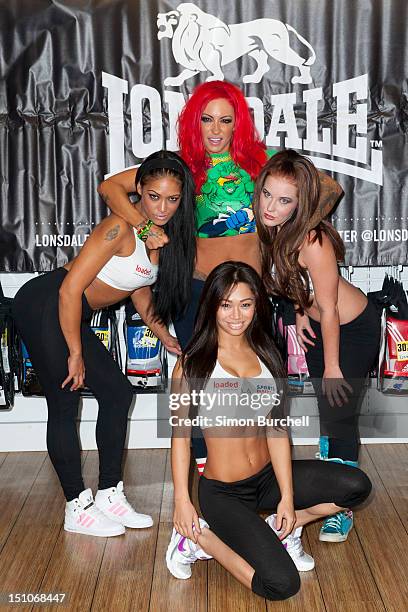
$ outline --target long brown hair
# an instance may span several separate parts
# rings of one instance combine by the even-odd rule
[[[328,221],[320,220],[314,225],[311,221],[315,216],[319,201],[320,189],[320,180],[318,171],[309,159],[292,150],[285,150],[274,155],[264,166],[257,179],[254,190],[253,205],[259,238],[261,243],[262,273],[265,284],[271,293],[283,296],[296,303],[301,314],[311,305],[309,282],[307,270],[301,266],[298,260],[300,250],[306,240],[322,244],[323,234],[327,236],[333,247],[337,261],[344,261],[344,245],[337,231]],[[291,217],[279,227],[266,227],[260,211],[259,203],[263,187],[267,176],[280,176],[295,184],[298,191],[298,204]]]

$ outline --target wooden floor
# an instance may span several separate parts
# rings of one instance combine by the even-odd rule
[[[51,465],[45,453],[37,452],[0,454],[0,610],[13,610],[18,607],[6,604],[5,593],[67,593],[63,606],[53,605],[49,609],[109,611],[234,612],[240,611],[359,612],[383,610],[408,612],[408,446],[403,444],[366,446],[362,451],[362,466],[373,482],[374,490],[368,503],[357,513],[355,527],[346,543],[339,544],[319,543],[317,523],[308,527],[303,538],[304,548],[315,557],[316,570],[302,575],[302,589],[296,596],[285,602],[267,602],[244,588],[232,578],[215,561],[195,563],[191,580],[181,581],[173,578],[166,569],[164,557],[172,526],[172,490],[168,450],[140,450],[128,452],[125,470],[126,490],[129,498],[140,511],[150,513],[154,519],[154,527],[147,530],[128,530],[124,536],[107,539],[68,534],[62,529],[64,500]],[[83,466],[86,484],[95,488],[98,463],[96,451],[83,454]],[[295,447],[295,458],[311,458],[315,451],[314,447]],[[24,605],[19,610],[32,610],[32,606]]]

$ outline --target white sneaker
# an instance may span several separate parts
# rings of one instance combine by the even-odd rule
[[[148,515],[136,512],[126,498],[122,481],[120,481],[117,486],[102,490],[98,490],[95,499],[95,504],[109,519],[126,527],[135,528],[144,528],[151,527],[153,523],[152,517]]]
[[[315,565],[314,559],[303,550],[301,539],[302,527],[298,527],[293,534],[289,534],[282,542],[282,544],[286,549],[288,553],[291,557],[298,571],[301,572],[309,571],[313,569]],[[267,523],[279,537],[280,532],[275,527],[276,514],[272,514],[265,519]]]
[[[86,489],[80,493],[79,497],[71,501],[66,503],[64,529],[65,531],[102,537],[108,537],[120,535],[125,533],[125,528],[112,521],[101,512],[95,505],[91,489]]]
[[[198,560],[207,560],[213,558],[190,539],[180,534],[173,528],[171,539],[166,552],[166,560],[167,568],[174,577],[181,579],[186,579],[190,578],[192,574],[191,565]],[[209,527],[205,520],[201,518],[199,520],[201,528]]]

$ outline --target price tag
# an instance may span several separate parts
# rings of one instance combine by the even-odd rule
[[[158,339],[149,328],[146,328],[146,329],[141,340],[141,346],[147,348],[155,348],[157,344],[158,340]]]
[[[5,329],[1,337],[1,351],[4,371],[6,374],[10,373],[10,365],[8,355],[8,342],[7,329]]]
[[[403,340],[405,341],[398,342],[396,343],[397,361],[408,361],[408,340]]]
[[[109,329],[103,328],[93,328],[94,333],[95,333],[107,349],[109,350],[109,346],[110,334]]]

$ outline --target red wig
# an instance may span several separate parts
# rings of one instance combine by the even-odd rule
[[[225,99],[232,105],[235,115],[235,123],[230,152],[231,156],[235,163],[245,170],[254,180],[267,159],[266,146],[259,138],[244,96],[240,89],[228,82],[222,81],[204,82],[197,86],[181,112],[178,121],[178,134],[180,154],[192,171],[195,180],[197,193],[199,193],[206,178],[206,172],[209,166],[209,160],[201,136],[201,116],[208,103],[215,99]]]

